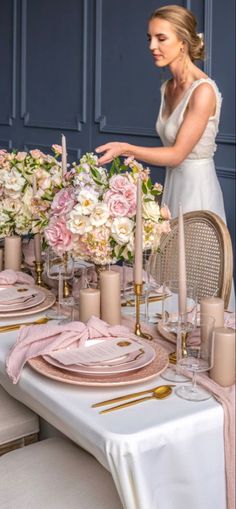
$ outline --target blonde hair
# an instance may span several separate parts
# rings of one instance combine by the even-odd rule
[[[169,22],[172,26],[179,40],[184,41],[188,49],[188,53],[191,61],[200,60],[204,60],[204,43],[203,34],[198,34],[196,31],[197,22],[195,17],[191,11],[187,9],[180,6],[174,5],[169,5],[161,7],[153,12],[149,19],[151,20],[156,18],[160,18],[164,20]]]

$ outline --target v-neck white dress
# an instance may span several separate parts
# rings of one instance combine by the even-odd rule
[[[167,119],[163,118],[163,112],[165,108],[165,92],[167,81],[161,86],[161,104],[159,114],[156,125],[156,128],[164,146],[173,146],[179,129],[184,119],[184,114],[193,91],[202,83],[209,83],[213,88],[216,95],[216,111],[214,116],[210,117],[205,130],[201,138],[187,158],[177,167],[166,168],[166,173],[162,203],[168,205],[171,212],[172,218],[177,217],[179,202],[182,202],[183,213],[198,210],[208,210],[216,213],[226,222],[222,191],[217,177],[213,158],[216,147],[215,140],[218,130],[219,120],[222,100],[221,95],[214,81],[209,78],[201,78],[193,83],[173,112]]]

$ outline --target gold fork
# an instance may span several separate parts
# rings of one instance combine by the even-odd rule
[[[3,332],[7,332],[15,330],[18,330],[21,326],[25,326],[36,325],[45,324],[50,320],[52,320],[52,318],[45,317],[41,317],[41,318],[32,322],[19,323],[15,324],[11,324],[3,326],[0,326],[0,333]]]

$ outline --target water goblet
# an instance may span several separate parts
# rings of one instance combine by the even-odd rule
[[[74,273],[74,261],[72,256],[70,253],[66,253],[59,255],[51,249],[48,249],[46,257],[46,271],[48,279],[57,280],[58,282],[58,305],[56,310],[52,309],[48,310],[46,314],[49,318],[53,318],[56,320],[61,320],[65,319],[65,315],[62,313],[61,306],[62,298],[63,300],[64,286],[65,282],[72,278]]]
[[[68,322],[73,321],[78,318],[79,306],[79,300],[80,290],[88,287],[87,266],[77,267],[76,272],[70,282],[70,291],[69,295],[65,296],[61,299],[61,306],[67,309],[66,314],[69,316],[63,322]]]
[[[186,353],[179,360],[179,366],[193,372],[192,385],[182,386],[176,389],[176,394],[181,398],[192,401],[203,401],[212,397],[212,395],[202,387],[198,386],[196,381],[197,377],[197,373],[208,371],[213,367],[214,351],[214,334],[213,332],[215,323],[215,319],[211,316],[199,313],[197,316],[197,327],[191,331],[186,340]]]
[[[179,280],[171,280],[163,283],[163,291],[164,297],[162,301],[162,326],[164,331],[174,333],[176,337],[176,366],[168,367],[161,376],[165,380],[176,382],[183,382],[188,379],[180,373],[178,363],[179,359],[186,354],[186,339],[189,333],[195,328],[197,312],[197,294],[195,285],[188,281],[186,283],[186,306],[185,313],[181,314],[179,312]]]

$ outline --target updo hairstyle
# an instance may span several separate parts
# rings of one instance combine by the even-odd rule
[[[189,57],[193,63],[196,60],[204,60],[204,45],[203,34],[198,34],[196,31],[197,22],[195,17],[191,11],[187,9],[180,6],[174,5],[168,5],[160,8],[154,11],[150,17],[150,20],[158,18],[168,21],[172,26],[179,40],[184,41],[187,45]]]

